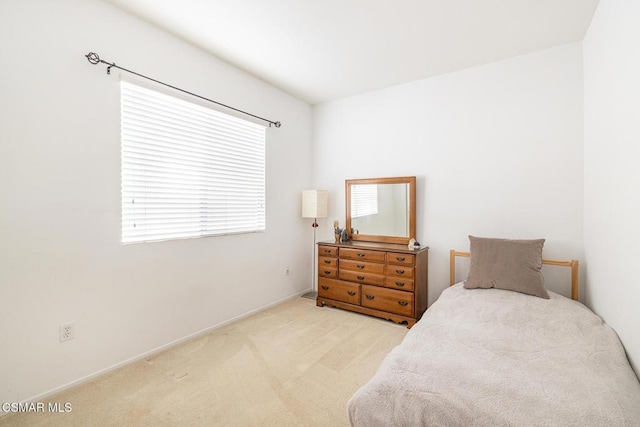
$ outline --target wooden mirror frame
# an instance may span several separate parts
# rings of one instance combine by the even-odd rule
[[[375,178],[363,179],[354,179],[345,181],[346,213],[346,229],[351,240],[388,243],[408,244],[411,238],[416,238],[416,176],[410,177]],[[409,184],[409,237],[375,235],[355,234],[351,233],[352,226],[351,209],[351,185],[361,185],[363,184]]]

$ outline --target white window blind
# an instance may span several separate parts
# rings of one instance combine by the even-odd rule
[[[351,214],[352,218],[360,217],[377,214],[378,212],[378,186],[375,184],[366,184],[362,185],[354,185],[351,189]]]
[[[265,130],[263,126],[122,81],[121,86],[122,168],[122,243],[130,243],[261,231],[265,229]]]

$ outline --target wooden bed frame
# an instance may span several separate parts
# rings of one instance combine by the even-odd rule
[[[579,296],[578,282],[579,266],[579,260],[564,261],[543,259],[541,264],[569,267],[571,268],[571,300],[578,300]],[[462,252],[454,250],[450,250],[450,286],[455,285],[455,267],[456,257],[463,257],[470,258],[470,252]]]

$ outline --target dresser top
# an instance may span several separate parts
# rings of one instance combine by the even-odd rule
[[[417,249],[409,249],[407,245],[402,244],[382,243],[374,242],[354,241],[353,241],[335,243],[334,241],[328,241],[318,242],[318,245],[332,246],[342,248],[365,249],[387,251],[391,251],[416,254],[424,251],[428,251],[429,248],[424,246]]]

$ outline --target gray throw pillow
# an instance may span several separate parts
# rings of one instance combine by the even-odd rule
[[[545,239],[525,240],[519,240],[488,238],[469,236],[471,258],[469,275],[463,286],[468,289],[479,288],[494,288],[515,291],[543,298],[549,299],[549,295],[544,287],[544,279],[541,272],[542,262],[542,251]]]

